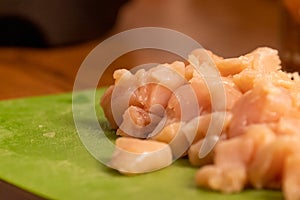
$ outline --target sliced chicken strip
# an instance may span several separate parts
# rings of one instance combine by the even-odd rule
[[[161,169],[168,166],[172,163],[172,153],[169,145],[164,143],[151,140],[144,140],[132,138],[125,137],[121,137],[116,140],[116,146],[115,151],[112,158],[110,162],[110,167],[115,169],[124,174],[129,174],[127,175],[134,174],[145,173]]]

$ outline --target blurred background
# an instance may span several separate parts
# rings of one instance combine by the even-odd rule
[[[253,0],[249,1],[231,0],[120,0],[107,1],[87,0],[54,0],[50,1],[30,0],[2,0],[0,6],[0,99],[6,99],[71,91],[76,73],[87,54],[100,42],[112,35],[125,30],[138,27],[151,26],[170,28],[184,33],[198,41],[204,47],[223,57],[230,57],[242,55],[260,46],[268,46],[278,49],[280,37],[280,4],[278,0]],[[112,83],[111,74],[115,68],[129,68],[148,62],[170,62],[179,58],[166,52],[154,50],[143,50],[126,54],[115,61],[101,79],[99,86],[104,86]]]

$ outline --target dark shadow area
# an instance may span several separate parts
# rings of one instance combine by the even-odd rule
[[[0,34],[0,46],[21,46],[42,47],[46,47],[46,42],[42,33],[37,27],[36,25],[27,20],[26,20],[19,17],[12,16],[8,17],[0,17],[0,25],[1,29]]]
[[[38,196],[23,190],[19,188],[1,180],[0,181],[0,199],[3,200],[44,200],[44,198]]]
[[[61,0],[48,1],[43,3],[36,0],[27,1],[26,5],[13,1],[14,2],[4,1],[0,11],[0,25],[1,29],[0,34],[0,46],[43,47],[52,47],[70,45],[96,39],[105,36],[113,27],[117,18],[119,10],[128,0],[101,1],[95,0],[87,0],[75,1],[69,0],[59,1]]]

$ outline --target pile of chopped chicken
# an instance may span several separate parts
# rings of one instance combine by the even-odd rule
[[[224,87],[225,108],[221,111],[212,110],[211,92],[208,88],[204,77],[199,74],[192,65],[177,61],[171,64],[162,64],[147,70],[142,69],[133,74],[125,68],[114,72],[115,84],[109,87],[101,100],[101,105],[112,128],[117,129],[116,134],[120,136],[116,141],[116,149],[110,163],[111,167],[125,174],[131,174],[148,172],[168,166],[177,158],[187,156],[192,166],[200,167],[196,174],[195,181],[198,186],[226,193],[238,192],[249,186],[255,188],[282,189],[286,200],[300,199],[300,79],[298,73],[286,73],[281,70],[280,62],[277,50],[266,48],[259,48],[244,56],[225,59],[215,55],[209,51],[205,51],[218,69]],[[221,112],[225,113],[222,128],[215,146],[205,157],[200,157],[199,152],[208,131],[212,116]],[[201,57],[203,50],[198,49],[190,53],[202,62]]]

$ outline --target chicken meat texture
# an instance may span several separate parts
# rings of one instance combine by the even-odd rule
[[[218,111],[212,110],[211,96],[204,77],[198,74],[192,65],[177,61],[171,64],[159,65],[149,70],[140,70],[133,74],[127,70],[117,70],[114,74],[115,84],[107,89],[101,100],[101,105],[112,128],[117,129],[116,133],[121,136],[143,142],[149,146],[154,145],[151,149],[160,148],[162,143],[171,148],[161,152],[167,161],[159,160],[138,149],[139,145],[135,148],[130,147],[139,142],[128,140],[116,143],[117,148],[130,149],[137,154],[129,158],[123,153],[116,152],[112,160],[114,168],[124,173],[124,166],[128,168],[127,161],[140,167],[134,168],[136,174],[171,165],[170,156],[174,159],[187,155],[192,166],[200,167],[195,177],[196,184],[200,187],[204,187],[226,193],[238,192],[249,186],[259,189],[263,188],[282,189],[286,200],[300,199],[300,171],[298,167],[300,163],[300,80],[298,73],[286,73],[281,70],[280,61],[277,50],[265,47],[261,47],[243,56],[225,59],[208,51],[204,51],[219,71],[225,93],[226,110]],[[205,140],[213,116],[223,113],[225,117],[222,122],[221,133],[217,133],[218,140],[212,151],[204,157],[198,157]],[[190,53],[199,59],[199,63],[203,62],[203,49],[198,49]],[[154,168],[146,168],[139,162],[140,158],[146,156],[148,165]],[[151,142],[158,142],[158,145]]]

